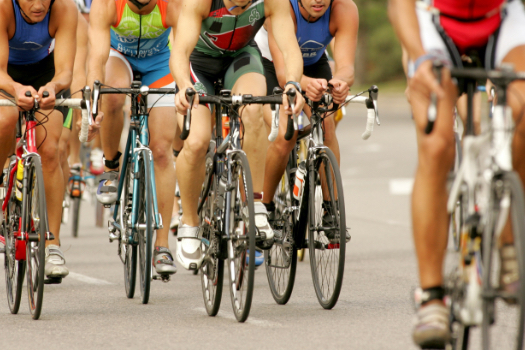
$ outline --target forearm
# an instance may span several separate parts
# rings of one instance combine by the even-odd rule
[[[55,93],[65,90],[69,88],[70,88],[72,80],[72,74],[71,70],[64,70],[64,71],[57,73],[53,78],[48,84],[53,84],[55,87]]]
[[[348,65],[350,66],[345,66],[338,68],[333,76],[333,79],[338,79],[343,81],[347,83],[350,88],[354,83],[355,73],[353,65]]]
[[[170,68],[173,77],[178,87],[187,87],[192,85],[190,77],[190,63],[189,56],[191,55],[186,52],[182,51],[178,52],[174,50],[170,59]]]
[[[296,47],[296,50],[290,49],[292,50],[286,50],[283,54],[285,65],[285,72],[286,82],[291,81],[300,82],[303,75],[303,59],[300,51],[296,41],[293,42],[297,45],[291,45]]]
[[[92,87],[95,80],[99,80],[102,84],[104,82],[105,72],[105,67],[109,54],[106,56],[103,54],[98,54],[92,50],[92,55],[90,55],[88,63],[88,71],[86,81],[88,86]],[[94,47],[92,44],[90,47]]]
[[[406,50],[410,59],[415,60],[426,52],[425,51],[420,36],[419,26],[417,18],[414,0],[390,0],[388,10],[390,19],[399,39]]]
[[[15,95],[15,89],[18,87],[22,86],[22,85],[16,82],[4,71],[0,71],[0,90],[2,90],[13,96]]]

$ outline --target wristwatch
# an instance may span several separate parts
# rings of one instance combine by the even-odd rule
[[[299,93],[302,93],[302,91],[301,87],[299,83],[294,81],[288,81],[284,86],[286,89],[286,86],[291,84],[292,85],[297,89]]]

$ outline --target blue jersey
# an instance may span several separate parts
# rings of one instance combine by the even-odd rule
[[[13,38],[9,40],[9,55],[8,64],[23,65],[32,64],[40,61],[49,55],[54,50],[54,40],[49,33],[49,23],[52,1],[48,11],[43,21],[33,24],[28,24],[22,16],[20,7],[16,1],[12,0],[14,9],[16,26]]]
[[[308,66],[316,63],[321,57],[325,51],[326,48],[333,38],[329,29],[331,8],[331,4],[323,16],[314,22],[308,22],[301,14],[299,8],[298,0],[289,0],[292,6],[295,14],[297,27],[296,35],[303,57],[304,66]]]

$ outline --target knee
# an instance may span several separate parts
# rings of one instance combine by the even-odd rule
[[[289,155],[296,143],[295,143],[294,139],[293,139],[289,141],[285,141],[284,136],[282,137],[277,137],[275,141],[272,144],[268,151],[268,152],[272,152],[282,158],[286,157]]]
[[[209,147],[209,143],[210,139],[205,137],[194,137],[192,138],[190,133],[190,137],[186,140],[185,139],[183,149],[182,151],[186,160],[195,163],[200,163],[204,158],[206,154]]]
[[[163,169],[167,167],[173,167],[173,160],[171,148],[171,143],[160,143],[158,144],[150,144],[150,148],[153,154],[155,167],[159,167]]]
[[[12,135],[14,135],[14,131],[16,126],[16,123],[18,118],[18,114],[16,113],[0,113],[0,136],[1,138],[8,137]]]
[[[44,142],[38,152],[42,159],[42,164],[43,168],[53,169],[59,166],[59,147],[57,142],[53,144],[49,142]]]
[[[432,135],[428,137],[420,142],[419,153],[420,165],[435,173],[448,173],[453,164],[455,152],[454,143],[454,137],[452,133],[449,135]]]
[[[125,103],[125,96],[121,95],[113,94],[109,94],[104,96],[103,104],[102,105],[106,114],[112,115],[123,112],[122,111],[123,107]]]
[[[262,106],[258,105],[247,105],[242,113],[242,122],[247,133],[253,134],[257,132],[257,134],[262,132],[266,133],[266,127],[263,120],[263,113]]]

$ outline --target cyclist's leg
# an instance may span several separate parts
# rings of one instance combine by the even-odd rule
[[[56,110],[50,111],[42,111],[43,114],[36,113],[35,116],[38,120],[48,119],[43,125],[37,126],[36,131],[36,142],[39,146],[38,151],[42,159],[42,164],[46,197],[47,212],[50,232],[54,233],[55,239],[46,241],[46,246],[51,245],[60,246],[59,236],[62,213],[62,204],[65,187],[64,184],[64,179],[60,165],[59,151],[58,146],[63,127],[63,117],[62,113]]]
[[[179,202],[180,194],[177,194],[177,179],[175,175],[175,194],[170,224],[170,229],[174,230],[175,234],[179,224],[180,219],[179,214],[180,209]],[[180,138],[180,129],[177,122],[176,127],[175,137],[172,145],[173,151],[173,161],[174,169],[176,166],[176,160],[183,146],[183,142]]]
[[[125,103],[125,95],[107,94],[102,96],[101,110],[104,114],[104,121],[100,129],[102,147],[106,161],[119,161],[117,157],[123,125],[123,107]],[[118,88],[129,88],[132,78],[132,72],[131,67],[124,56],[112,49],[106,65],[105,85]],[[117,192],[102,192],[100,184],[97,193],[97,197],[102,203],[111,204],[116,200]],[[103,186],[117,186],[116,182],[105,181]],[[117,167],[111,168],[105,166],[105,172],[118,171]]]
[[[0,163],[2,166],[5,164],[7,157],[13,154],[14,147],[15,143],[15,135],[16,125],[18,118],[19,114],[17,108],[11,107],[1,107],[0,110]]]
[[[211,111],[207,106],[199,105],[192,113],[190,132],[177,159],[176,175],[178,179],[182,205],[184,213],[179,226],[178,235],[177,255],[179,260],[186,269],[199,267],[203,258],[198,237],[199,217],[197,212],[199,195],[205,175],[205,158],[211,137]],[[214,94],[213,85],[192,63],[192,81],[197,92],[199,93]],[[183,116],[177,114],[179,130],[183,125]]]
[[[72,117],[73,109],[66,109],[68,110],[67,114],[64,118],[63,127],[59,142],[59,148],[60,166],[62,167],[62,171],[64,179],[64,188],[66,188],[69,179],[70,169],[68,161],[70,141],[71,137]]]

